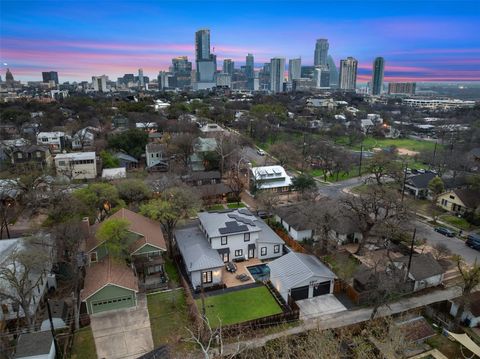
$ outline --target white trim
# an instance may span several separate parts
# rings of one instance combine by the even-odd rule
[[[115,283],[110,283],[110,282],[104,285],[100,288],[91,294],[87,297],[82,300],[82,301],[86,301],[87,300],[92,296],[97,293],[101,290],[105,288],[106,286],[111,285],[128,290],[132,291],[136,293],[139,293],[139,291],[134,289],[122,286]],[[83,289],[82,290],[83,292]]]
[[[147,242],[140,247],[129,255],[135,255],[135,253],[147,245],[149,245],[156,248],[161,251],[166,252],[166,248],[162,248],[151,243]],[[151,253],[156,251],[149,251],[141,254],[146,254]]]

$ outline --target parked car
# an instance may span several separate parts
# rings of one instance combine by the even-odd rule
[[[435,231],[448,237],[454,237],[456,233],[453,231],[447,228],[443,227],[435,227]]]
[[[471,234],[467,236],[467,239],[465,243],[468,247],[478,250],[480,250],[480,235],[476,234]]]
[[[266,211],[260,210],[258,212],[257,210],[257,215],[262,219],[266,219],[272,217],[272,213]]]
[[[228,262],[225,267],[228,272],[235,273],[237,271],[237,267],[235,263],[231,262]]]
[[[260,149],[257,149],[257,154],[261,156],[265,156],[265,154],[266,154],[264,150]]]

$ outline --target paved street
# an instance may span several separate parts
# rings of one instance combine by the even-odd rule
[[[318,182],[318,193],[323,196],[326,196],[330,198],[337,199],[343,195],[345,195],[344,190],[351,187],[355,187],[364,184],[366,179],[372,177],[371,175],[363,175],[365,176],[352,178],[347,180],[333,183],[328,183]]]
[[[257,153],[257,149],[250,147],[244,147],[242,150],[242,155],[244,158],[255,166],[259,166],[270,165],[275,164],[275,161],[267,154],[263,156],[262,156]]]
[[[452,252],[452,253],[461,255],[468,263],[473,264],[477,257],[480,261],[480,252],[471,248],[466,246],[464,241],[457,238],[453,238],[447,237],[439,233],[434,231],[433,227],[417,219],[414,224],[417,230],[417,234],[416,235],[418,239],[426,238],[428,244],[433,246],[439,243],[445,244]]]

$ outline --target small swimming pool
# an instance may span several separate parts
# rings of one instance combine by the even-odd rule
[[[259,264],[261,265],[256,265],[247,267],[248,270],[256,281],[260,281],[269,280],[270,274],[270,268],[266,265],[268,264]]]

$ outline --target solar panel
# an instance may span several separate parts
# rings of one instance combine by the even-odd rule
[[[240,208],[239,210],[238,208],[238,213],[249,216],[253,216],[253,215],[248,209],[244,208]]]
[[[245,225],[240,225],[235,221],[229,221],[231,222],[226,222],[225,225],[227,227],[221,228],[219,228],[220,235],[233,233],[242,232],[248,231],[248,227]]]

